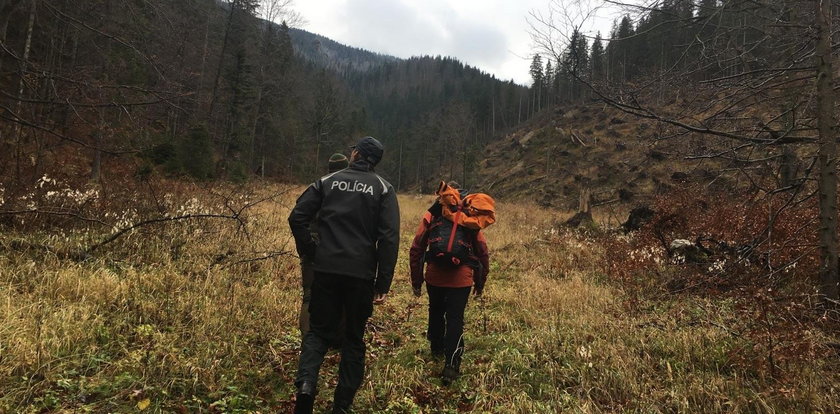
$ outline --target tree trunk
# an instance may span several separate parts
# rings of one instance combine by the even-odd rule
[[[9,16],[5,15],[4,17],[0,17],[0,43],[6,45],[6,39]],[[0,54],[0,73],[2,73],[3,55],[4,54]]]
[[[100,122],[100,130],[95,132],[95,146],[92,163],[91,164],[91,173],[90,180],[94,182],[99,182],[101,175],[101,165],[102,153],[101,149],[103,142],[103,134],[102,125]]]
[[[779,180],[781,188],[790,188],[796,184],[798,169],[796,168],[798,161],[798,159],[793,149],[790,145],[785,145],[782,150],[781,163],[779,173]]]
[[[528,119],[529,118],[530,119],[536,112],[536,98],[537,92],[532,87],[532,95],[528,113],[529,113]]]
[[[591,214],[591,190],[588,184],[584,184],[584,187],[581,188],[578,212],[580,213]]]
[[[22,100],[24,92],[26,69],[27,71],[27,63],[31,48],[31,42],[34,29],[34,24],[37,4],[37,0],[31,0],[31,5],[29,15],[25,45],[20,64],[19,84],[17,96],[16,112],[20,117],[22,109]],[[15,164],[16,166],[16,182],[19,183],[22,177],[22,162],[24,147],[22,126],[19,122],[15,128],[16,150]]]
[[[202,104],[202,93],[204,82],[205,73],[208,50],[209,31],[210,27],[211,13],[208,9],[207,13],[207,17],[205,25],[205,31],[200,69],[197,84],[196,95],[194,107],[196,108],[200,108]]]
[[[257,98],[254,106],[253,119],[250,134],[250,143],[249,168],[253,170],[256,162],[256,152],[257,130],[261,114],[262,107],[263,95],[265,88],[265,83],[267,62],[269,58],[269,54],[272,36],[271,23],[268,16],[266,23],[266,30],[262,45],[258,72],[259,76],[257,82]]]
[[[462,139],[462,155],[461,159],[462,167],[462,180],[461,182],[462,188],[467,188],[468,183],[467,176],[467,143],[466,132]],[[479,131],[475,130],[476,134]]]
[[[492,136],[495,136],[496,131],[495,130],[496,126],[495,109],[495,91],[493,91],[493,94],[491,102],[492,123],[491,132]]]
[[[315,134],[316,147],[315,154],[315,158],[313,164],[313,175],[317,175],[319,169],[320,159],[321,137],[321,129],[316,127]]]
[[[251,126],[250,137],[250,150],[248,165],[250,170],[253,170],[256,162],[256,154],[257,128],[260,118],[263,95],[263,82],[261,79],[257,92],[257,96],[253,116],[253,122]]]
[[[838,297],[838,265],[837,188],[836,165],[837,147],[836,143],[835,94],[833,87],[833,77],[831,43],[832,4],[830,0],[819,0],[817,3],[816,24],[818,32],[818,38],[815,51],[817,74],[817,95],[819,142],[818,164],[819,168],[819,235],[821,259],[820,276],[820,291],[824,301],[837,303]]]
[[[404,137],[400,137],[399,153],[398,164],[397,191],[398,193],[401,189],[401,180],[403,169],[403,149]]]
[[[8,24],[12,12],[16,7],[16,6],[22,2],[22,0],[8,0],[10,1],[3,2],[0,8],[0,43],[5,44]],[[0,72],[2,72],[2,57],[0,57]]]
[[[99,109],[99,123],[98,128],[94,133],[94,139],[93,158],[91,164],[91,171],[90,180],[97,183],[101,181],[102,169],[101,170],[102,158],[102,149],[104,145],[105,136],[107,125],[107,112],[104,107]],[[102,74],[102,82],[107,86],[110,82],[110,69],[108,65],[109,58],[112,54],[113,43],[111,39],[106,39],[103,51],[102,60],[100,70]],[[112,12],[112,1],[106,0],[106,4],[104,17],[105,21],[105,32],[111,32],[113,27],[111,20]],[[108,99],[105,90],[100,89],[100,99],[104,102]]]
[[[212,117],[213,112],[216,100],[222,71],[224,64],[225,54],[227,51],[229,41],[229,37],[235,11],[238,6],[238,1],[236,0],[230,2],[230,9],[223,39],[222,48],[219,55],[219,60],[213,84],[208,111],[208,116]]]

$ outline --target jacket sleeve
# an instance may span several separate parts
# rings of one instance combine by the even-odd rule
[[[431,219],[431,213],[426,212],[417,230],[409,251],[410,261],[410,271],[411,283],[413,288],[419,288],[422,286],[424,279],[423,275],[426,247],[428,243],[428,230]]]
[[[474,282],[476,291],[481,292],[483,291],[489,272],[490,263],[489,262],[489,251],[486,240],[483,233],[479,232],[476,237],[477,241],[476,255],[481,265],[479,270],[474,275]]]
[[[380,205],[380,209],[377,232],[378,236],[377,241],[377,254],[378,266],[375,284],[375,292],[382,294],[389,292],[398,255],[400,223],[399,208],[397,197],[393,188],[389,186],[386,194],[384,194]]]
[[[319,180],[308,187],[298,199],[295,206],[290,213],[288,220],[296,245],[299,254],[313,254],[315,249],[315,242],[312,237],[310,226],[314,218],[321,206],[323,196]]]

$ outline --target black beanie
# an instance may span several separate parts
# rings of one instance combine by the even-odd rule
[[[350,165],[347,158],[344,154],[338,153],[334,153],[330,158],[328,164],[328,168],[330,173],[338,171],[346,168]]]

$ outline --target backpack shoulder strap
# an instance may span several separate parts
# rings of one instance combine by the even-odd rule
[[[447,246],[447,251],[451,253],[455,237],[462,212],[459,208],[456,214],[455,214]]]

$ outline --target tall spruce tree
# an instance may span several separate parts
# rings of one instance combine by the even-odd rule
[[[631,79],[634,73],[630,66],[634,56],[633,49],[635,42],[633,38],[634,32],[633,24],[629,16],[625,15],[615,27],[608,45],[607,50],[609,65],[611,69],[612,79],[618,82],[624,82]]]
[[[530,73],[532,80],[532,85],[531,89],[532,99],[531,112],[537,112],[540,108],[541,92],[544,85],[544,76],[542,60],[540,54],[535,54],[532,59],[530,69]]]
[[[545,100],[549,106],[552,105],[553,92],[551,86],[554,82],[554,79],[556,75],[551,63],[550,59],[547,59],[544,74],[543,87],[546,92],[546,98]]]
[[[593,82],[597,82],[603,80],[605,76],[606,66],[606,56],[600,32],[597,32],[596,36],[592,43],[590,55],[591,77]]]

